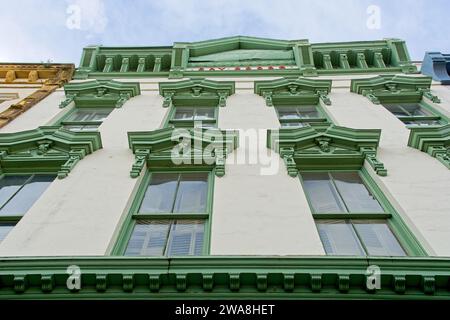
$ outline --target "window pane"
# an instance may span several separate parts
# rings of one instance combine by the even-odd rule
[[[32,180],[27,183],[0,211],[0,215],[22,215],[26,213],[29,209],[43,193],[54,179],[54,176],[42,175],[35,175]]]
[[[354,221],[354,226],[356,229],[368,252],[368,255],[379,256],[405,256],[406,254],[387,224],[384,222],[376,221],[378,222],[372,222]]]
[[[5,239],[8,234],[12,229],[15,225],[14,223],[4,223],[0,224],[0,242]]]
[[[196,108],[196,113],[195,120],[199,120],[214,119],[214,109],[205,107],[206,108]]]
[[[316,107],[314,106],[308,106],[304,105],[306,106],[300,106],[298,107],[298,111],[301,117],[304,118],[319,118],[320,116],[318,111]]]
[[[316,222],[319,234],[324,247],[325,252],[329,255],[365,255],[362,247],[351,225],[341,220],[328,220]]]
[[[402,107],[412,116],[424,116],[429,115],[431,114],[419,105],[421,104],[402,104]]]
[[[0,207],[4,205],[10,198],[25,182],[30,176],[28,175],[26,176],[7,176],[3,177],[0,181]]]
[[[98,130],[99,125],[65,125],[64,128],[65,128],[72,131],[94,131]]]
[[[402,117],[409,116],[409,112],[408,114],[400,105],[385,105],[383,106],[397,117]]]
[[[364,213],[375,213],[384,212],[383,208],[375,198],[369,191],[364,184],[361,178],[357,172],[333,172],[332,174],[339,192],[343,199],[349,211],[349,212]]]
[[[198,221],[180,220],[172,225],[168,245],[168,250],[167,255],[171,256],[186,255],[202,255],[204,232],[204,221]]]
[[[172,209],[179,175],[176,173],[153,173],[151,177],[150,183],[147,189],[143,200],[139,210],[140,213],[153,213],[157,212],[164,213],[168,213],[172,212]]]
[[[208,173],[183,173],[181,177],[175,204],[174,212],[182,212],[199,213],[206,212],[206,207],[208,187]]]
[[[79,108],[72,113],[67,120],[68,121],[102,121],[111,113],[112,109],[107,108],[109,109],[83,108]]]
[[[297,112],[297,109],[294,107],[278,107],[277,109],[278,111],[278,115],[280,120],[289,119],[300,119],[300,117]]]
[[[442,123],[438,120],[409,120],[407,121],[403,121],[405,124],[410,125],[426,126],[437,125],[441,125]]]
[[[138,220],[134,228],[126,250],[124,255],[131,256],[139,255],[144,256],[163,256],[165,249],[171,221],[157,220]]]
[[[193,120],[194,112],[194,108],[192,107],[182,107],[184,108],[177,107],[173,118],[179,120]]]
[[[289,128],[302,127],[309,126],[309,124],[305,122],[283,122],[282,124],[281,122],[281,127],[284,128]]]
[[[305,190],[307,194],[311,204],[315,212],[320,213],[335,213],[346,212],[345,208],[329,178],[328,173],[324,172],[317,173],[301,173],[304,183]]]

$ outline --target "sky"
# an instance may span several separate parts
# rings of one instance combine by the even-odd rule
[[[308,39],[311,43],[349,41],[374,40],[386,38],[400,38],[406,41],[412,60],[422,60],[425,51],[439,51],[450,54],[449,34],[445,32],[450,4],[450,0],[212,0],[206,1],[192,0],[1,0],[0,20],[2,24],[0,31],[0,62],[36,62],[51,61],[57,63],[79,63],[83,47],[90,45],[119,46],[169,46],[176,42],[189,42],[241,35],[287,40]]]

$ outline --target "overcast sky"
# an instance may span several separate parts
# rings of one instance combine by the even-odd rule
[[[309,39],[311,43],[324,42],[370,40],[386,38],[400,38],[406,40],[412,59],[421,61],[425,51],[450,52],[450,43],[447,26],[450,1],[446,0],[279,0],[212,0],[206,1],[172,0],[19,0],[12,1],[0,0],[1,41],[0,62],[38,62],[50,60],[54,62],[72,62],[78,65],[83,46],[98,44],[113,46],[146,45],[171,45],[177,41],[197,41],[236,35],[244,35],[280,39]]]

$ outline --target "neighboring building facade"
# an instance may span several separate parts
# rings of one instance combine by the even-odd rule
[[[193,43],[176,43],[170,47],[86,47],[73,80],[0,128],[0,202],[0,298],[330,298],[431,299],[450,298],[450,89],[420,73],[411,61],[404,41],[395,39],[367,42],[311,44],[306,40],[284,41],[239,36]],[[10,89],[11,77],[0,72],[0,90],[19,100],[28,88]],[[8,108],[14,100],[1,102],[2,111]]]

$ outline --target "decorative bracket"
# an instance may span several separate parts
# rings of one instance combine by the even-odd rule
[[[377,159],[376,156],[376,149],[374,148],[362,147],[361,150],[368,164],[373,168],[376,173],[377,174],[381,176],[387,176],[387,169],[385,169],[384,164]]]
[[[262,93],[264,100],[265,98],[266,105],[272,107],[273,105],[273,101],[272,96],[273,92],[271,91],[265,91],[263,92]]]
[[[60,108],[64,108],[69,105],[69,104],[75,100],[76,96],[76,94],[66,94],[66,99],[60,102],[59,107]]]
[[[418,92],[422,93],[424,97],[430,100],[434,103],[441,103],[441,101],[438,96],[434,95],[429,88],[420,88],[419,87]]]
[[[293,177],[297,177],[298,175],[298,171],[297,166],[294,160],[294,148],[288,147],[290,148],[281,148],[280,151],[280,155],[283,159],[287,169],[289,176]]]
[[[135,153],[135,161],[132,166],[132,171],[131,169],[130,176],[133,178],[137,178],[145,165],[146,162],[151,151],[151,147],[147,149],[137,149]]]

